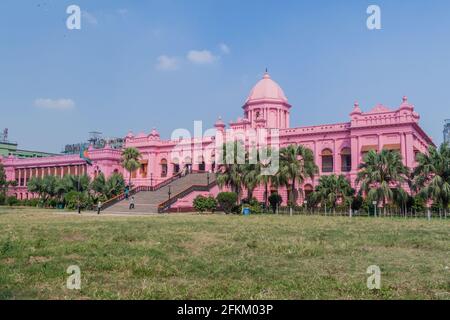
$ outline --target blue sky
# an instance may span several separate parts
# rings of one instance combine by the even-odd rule
[[[89,131],[101,131],[107,136],[124,136],[131,128],[135,133],[148,132],[155,126],[164,138],[168,138],[174,128],[186,128],[193,131],[193,120],[204,120],[204,127],[210,127],[220,114],[227,122],[242,115],[242,106],[250,90],[267,67],[272,76],[283,88],[292,105],[291,126],[309,125],[347,121],[354,101],[358,100],[363,110],[368,110],[378,103],[397,108],[403,95],[407,95],[420,114],[422,128],[439,144],[442,140],[443,119],[450,117],[450,1],[339,1],[197,0],[125,1],[1,0],[0,8],[0,128],[9,127],[11,140],[18,141],[22,148],[59,152],[65,144],[86,140]],[[66,8],[72,4],[79,5],[83,12],[81,30],[67,30],[66,25]],[[381,7],[382,30],[368,30],[366,26],[367,8],[372,3]]]

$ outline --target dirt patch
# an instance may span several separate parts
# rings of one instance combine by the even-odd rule
[[[186,241],[181,244],[183,248],[184,248],[190,252],[194,255],[199,255],[205,250],[209,248],[213,247],[222,243],[223,241],[222,239],[218,238],[216,234],[203,232],[199,232],[194,234],[192,239],[190,241]]]
[[[15,263],[17,261],[13,258],[4,258],[6,259],[2,259],[1,262],[2,264],[7,265],[11,265]]]
[[[44,263],[49,261],[53,259],[49,257],[37,256],[30,256],[29,259],[29,263],[33,264],[36,263]]]
[[[87,240],[87,237],[82,234],[78,233],[67,233],[69,234],[65,234],[62,238],[62,240],[70,242],[75,242]]]

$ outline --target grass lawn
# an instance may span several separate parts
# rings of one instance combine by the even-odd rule
[[[426,220],[394,218],[360,218],[301,216],[259,216],[189,215],[139,216],[132,217],[87,215],[82,216],[56,211],[33,209],[15,209],[0,207],[0,299],[450,299],[450,220]],[[81,290],[67,290],[66,285],[66,270],[71,264],[81,267]],[[367,277],[366,271],[369,265],[377,265],[382,269],[381,290],[369,290],[366,285]]]

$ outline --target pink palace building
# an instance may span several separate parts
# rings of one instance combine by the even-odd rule
[[[229,123],[229,129],[245,131],[249,129],[279,129],[279,146],[283,147],[292,144],[302,144],[312,150],[319,169],[319,175],[312,181],[307,181],[299,187],[305,193],[311,192],[317,183],[320,175],[335,174],[344,174],[354,185],[358,167],[368,150],[399,150],[405,164],[412,169],[416,164],[415,158],[417,153],[426,151],[432,141],[419,125],[419,116],[414,110],[414,106],[408,102],[407,97],[403,97],[401,104],[395,110],[382,105],[377,105],[367,112],[361,110],[359,104],[355,103],[346,122],[298,127],[291,127],[290,112],[292,107],[282,89],[266,72],[263,77],[252,89],[243,106],[243,117]],[[142,133],[135,135],[130,132],[125,139],[125,147],[135,147],[142,153],[141,168],[132,174],[132,185],[142,190],[153,191],[172,182],[177,178],[188,179],[181,176],[180,172],[215,172],[216,166],[214,160],[215,134],[201,138],[162,140],[155,128],[148,134]],[[26,199],[34,196],[27,191],[27,181],[34,176],[74,174],[75,175],[86,174],[93,178],[101,171],[107,176],[115,172],[122,173],[126,179],[130,177],[120,164],[121,152],[107,145],[102,149],[88,148],[93,165],[89,165],[77,155],[64,155],[41,158],[21,159],[10,156],[0,160],[4,165],[8,180],[17,180],[17,186],[9,191],[20,199]],[[179,196],[174,194],[172,207],[191,207],[193,198],[199,194],[216,194],[220,191],[217,185],[211,184],[204,190],[189,189],[189,180],[184,185],[186,192],[179,192]],[[172,150],[181,143],[189,154],[180,159],[172,157]],[[214,124],[216,133],[228,131],[224,122],[220,119]],[[263,200],[264,192],[261,187],[253,193],[259,200]],[[285,190],[282,190],[283,201],[287,199]]]

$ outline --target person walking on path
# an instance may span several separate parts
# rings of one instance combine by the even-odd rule
[[[135,209],[135,203],[134,196],[132,196],[131,199],[129,207],[129,210]]]
[[[127,201],[129,197],[129,186],[126,186],[125,191],[125,197]]]
[[[101,209],[102,205],[101,201],[98,201],[97,208],[97,213],[99,216]]]

